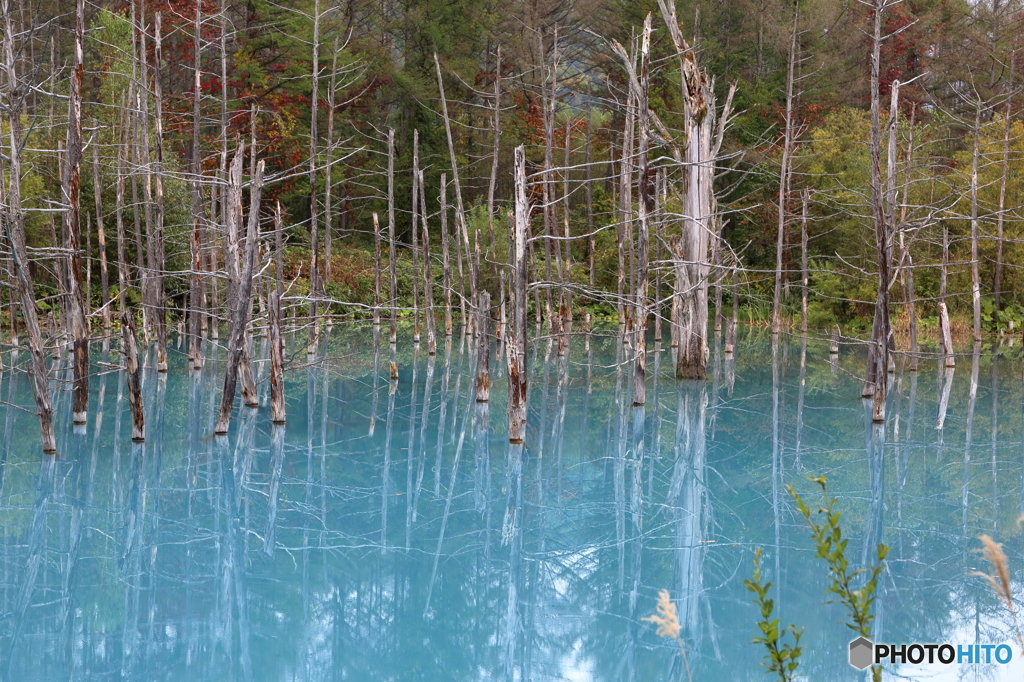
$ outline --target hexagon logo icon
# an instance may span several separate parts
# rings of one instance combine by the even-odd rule
[[[874,646],[872,642],[866,638],[862,636],[850,642],[849,647],[849,664],[859,670],[863,670],[872,664]]]

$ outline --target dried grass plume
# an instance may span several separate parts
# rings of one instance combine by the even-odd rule
[[[984,534],[978,537],[982,543],[982,547],[979,551],[984,559],[992,564],[994,570],[990,573],[974,572],[970,574],[985,578],[993,590],[1009,609],[1013,610],[1013,603],[1008,564],[1008,560],[1002,549],[1002,543],[995,542],[990,536]]]
[[[678,620],[676,605],[672,602],[668,591],[664,589],[659,591],[659,596],[656,609],[657,613],[640,619],[657,624],[658,628],[656,634],[662,637],[668,637],[679,640],[680,638],[681,625]]]

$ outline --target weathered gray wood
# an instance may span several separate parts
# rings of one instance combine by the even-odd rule
[[[97,131],[93,144],[92,162],[95,212],[97,227],[97,244],[100,261],[100,279],[102,307],[101,318],[105,336],[109,336],[112,326],[112,318],[110,308],[109,269],[106,250],[107,246],[102,205],[102,189],[99,162],[99,125],[95,123]]]
[[[270,386],[272,422],[276,424],[283,424],[286,420],[286,414],[283,373],[283,340],[280,323],[281,317],[281,303],[279,294],[275,289],[271,288],[268,308],[270,332],[270,357],[271,361]]]
[[[155,198],[154,232],[149,236],[153,255],[150,264],[152,279],[151,303],[153,307],[152,318],[156,340],[157,364],[158,372],[168,372],[167,351],[167,318],[164,274],[165,268],[165,246],[164,228],[165,219],[164,166],[163,153],[164,147],[162,71],[162,16],[160,12],[155,12],[154,61],[153,67],[155,164],[153,178]]]
[[[459,173],[456,154],[440,65],[438,57],[434,52],[434,59],[442,109],[442,113],[447,139],[455,195],[456,223],[456,231],[461,231],[463,243],[470,266],[470,300],[476,302],[479,286],[479,238],[475,239],[477,247],[476,258],[473,257],[466,221]]]
[[[121,327],[123,343],[123,350],[129,395],[129,402],[132,418],[132,440],[138,442],[145,441],[145,423],[141,385],[140,367],[136,337],[136,331],[132,314],[130,310],[126,310],[121,313]]]
[[[73,353],[73,424],[85,424],[87,419],[89,388],[89,343],[83,287],[80,211],[80,170],[82,151],[82,94],[84,71],[84,0],[76,0],[74,57],[68,103],[68,125],[61,183],[65,201],[68,207],[63,213],[63,245],[68,255],[64,267],[64,287],[67,330]]]
[[[259,214],[263,180],[264,161],[260,160],[250,186],[250,206],[243,268],[240,281],[235,293],[236,304],[233,311],[229,340],[229,353],[220,408],[215,433],[224,435],[228,432],[235,393],[239,365],[245,351],[245,330],[250,315],[253,273],[258,234]],[[232,175],[241,174],[241,153],[232,164]]]
[[[379,219],[378,215],[375,211],[372,215],[374,230],[374,293],[373,324],[375,328],[380,326],[381,292],[381,276],[382,260],[381,237]]]
[[[318,346],[320,319],[318,312],[319,298],[323,297],[323,285],[321,279],[321,267],[319,248],[319,222],[316,180],[317,173],[316,162],[319,91],[319,69],[320,11],[320,0],[314,0],[312,48],[312,85],[308,176],[311,244],[312,260],[310,271],[309,323],[307,342],[307,355],[315,355]]]
[[[437,350],[436,335],[436,323],[433,294],[433,286],[429,239],[429,231],[427,217],[424,173],[420,170],[418,183],[420,198],[422,229],[423,284],[424,292],[424,309],[427,332],[428,355],[435,355]]]
[[[421,177],[419,169],[419,131],[415,128],[413,138],[412,199],[411,230],[412,282],[413,343],[420,343],[419,279],[420,275],[419,268],[419,259],[418,230],[420,206],[420,183]]]
[[[8,181],[6,202],[7,218],[1,222],[11,245],[23,321],[27,332],[31,364],[30,377],[39,420],[43,452],[57,452],[42,339],[37,316],[34,291],[25,241],[24,218],[21,201],[21,150],[23,144],[21,122],[22,99],[20,92],[24,85],[17,73],[17,62],[15,56],[15,29],[9,0],[0,0],[4,24],[4,64],[7,77],[4,90],[6,105],[12,113],[7,124],[9,147]]]
[[[783,292],[783,261],[787,223],[787,203],[791,179],[790,168],[794,134],[793,127],[793,113],[795,69],[798,58],[798,42],[799,4],[794,2],[787,66],[785,119],[783,129],[783,147],[779,178],[775,276],[773,302],[772,333],[779,334],[782,326],[781,311]]]
[[[658,0],[659,7],[676,49],[681,71],[681,85],[684,104],[684,125],[687,143],[682,153],[673,152],[684,174],[683,218],[683,235],[671,241],[676,273],[674,324],[677,347],[676,374],[677,378],[705,379],[709,350],[707,340],[708,314],[708,251],[711,220],[714,214],[714,187],[715,163],[721,147],[732,104],[736,84],[731,87],[722,110],[717,110],[708,75],[698,66],[694,53],[683,36],[676,16],[674,4],[665,0]]]
[[[447,217],[448,211],[446,196],[447,192],[447,175],[442,172],[440,182],[440,204],[442,251],[443,285],[445,296],[445,336],[449,338],[452,336],[452,282],[450,266],[450,236]]]
[[[529,208],[526,193],[525,151],[520,145],[514,152],[515,192],[515,218],[512,238],[513,246],[511,253],[512,281],[511,285],[512,313],[507,345],[509,441],[513,443],[521,443],[525,436],[527,397],[526,350],[527,314],[527,274],[526,249],[529,215]]]
[[[638,106],[637,120],[638,134],[638,176],[640,195],[637,205],[637,286],[634,297],[635,307],[635,339],[634,386],[633,405],[644,405],[646,401],[646,339],[648,308],[649,211],[653,209],[654,200],[648,178],[649,118],[648,114],[649,102],[649,75],[651,24],[651,16],[649,12],[644,23],[641,42],[639,87],[636,94]]]
[[[189,361],[194,369],[201,369],[203,365],[202,300],[202,275],[203,265],[202,254],[205,213],[202,193],[201,126],[202,118],[201,103],[201,47],[202,43],[201,30],[202,3],[196,2],[193,30],[193,90],[192,135],[190,158],[190,199],[193,225],[190,237],[190,259],[192,272],[189,277]]]
[[[388,219],[389,256],[389,268],[390,284],[389,297],[390,319],[389,343],[394,345],[397,341],[397,304],[398,300],[397,285],[397,265],[395,249],[394,180],[394,161],[395,157],[394,130],[389,128],[387,140],[388,148],[387,183]]]
[[[490,380],[489,371],[490,361],[489,357],[490,345],[489,322],[490,294],[485,290],[480,292],[476,308],[477,321],[476,325],[477,359],[475,389],[476,402],[487,402],[489,398]]]

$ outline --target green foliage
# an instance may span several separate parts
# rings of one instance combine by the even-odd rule
[[[751,579],[743,580],[747,590],[755,595],[754,602],[760,607],[761,619],[757,624],[763,636],[753,638],[752,643],[762,644],[766,650],[765,658],[768,663],[762,663],[770,673],[776,674],[781,682],[789,682],[795,679],[795,674],[798,667],[803,647],[799,644],[803,629],[798,630],[795,625],[790,624],[780,629],[780,619],[772,617],[774,610],[774,601],[767,596],[774,583],[762,583],[761,566],[762,549],[758,548],[755,552],[754,561],[754,572]],[[793,643],[782,643],[788,631],[791,635]]]
[[[878,543],[876,564],[872,568],[851,570],[845,554],[849,539],[843,537],[840,525],[840,513],[834,509],[835,499],[828,496],[825,476],[810,478],[822,488],[823,506],[813,513],[790,484],[785,486],[810,527],[816,547],[816,556],[825,560],[832,581],[825,593],[835,595],[835,599],[825,603],[839,602],[847,609],[848,621],[844,624],[859,635],[870,638],[873,618],[872,608],[875,600],[879,576],[885,567],[885,561],[889,548],[882,543]],[[872,668],[873,682],[881,682],[882,667],[875,664]],[[824,523],[816,523],[815,514],[824,514]],[[863,585],[856,589],[855,584],[863,580]]]
[[[1016,328],[1020,328],[1024,322],[1024,304],[1018,303],[1003,305],[1002,310],[996,310],[993,296],[986,296],[981,298],[981,317],[984,328],[989,332],[1008,331],[1011,323]]]

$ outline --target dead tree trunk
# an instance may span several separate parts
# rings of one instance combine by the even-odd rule
[[[380,227],[378,214],[375,211],[372,215],[374,230],[374,261],[375,265],[374,280],[374,293],[373,324],[376,329],[380,326],[381,288],[381,278],[382,256]]]
[[[268,309],[269,314],[271,370],[270,375],[270,389],[272,416],[272,422],[276,424],[283,424],[286,420],[286,412],[284,396],[283,363],[283,341],[280,324],[281,316],[279,293],[271,287]]]
[[[67,208],[63,214],[63,246],[68,255],[64,271],[64,287],[67,298],[68,334],[72,342],[74,375],[73,398],[73,424],[85,424],[87,420],[89,383],[89,344],[83,287],[80,212],[80,168],[82,152],[82,129],[81,118],[84,65],[84,0],[77,0],[75,16],[75,36],[74,59],[70,87],[66,149],[62,171],[62,188]]]
[[[226,434],[229,428],[239,366],[245,352],[245,332],[250,313],[253,272],[258,239],[259,213],[262,189],[264,164],[262,159],[258,165],[250,186],[250,210],[248,220],[243,267],[240,280],[235,288],[235,306],[233,310],[229,340],[229,356],[226,371],[221,403],[215,430],[215,434]],[[241,174],[241,145],[240,152],[232,165],[232,175]]]
[[[388,133],[388,159],[387,174],[388,198],[389,264],[390,287],[389,294],[390,321],[389,344],[397,344],[397,278],[395,244],[394,182],[394,159],[395,155],[394,138],[394,130],[389,128]]]
[[[490,379],[489,372],[489,352],[490,346],[489,323],[490,297],[488,291],[484,290],[479,293],[479,300],[476,307],[477,355],[476,379],[475,384],[475,394],[477,402],[489,402]]]
[[[96,122],[97,133],[94,139],[92,160],[93,172],[94,198],[97,231],[98,249],[100,260],[101,297],[102,301],[102,324],[105,337],[110,335],[112,323],[110,308],[109,272],[106,248],[106,241],[104,221],[102,207],[102,194],[101,177],[99,167],[99,126]]]
[[[312,260],[310,272],[309,328],[307,340],[307,355],[314,355],[317,349],[320,323],[318,311],[318,299],[324,294],[321,279],[321,266],[319,252],[319,222],[316,180],[316,159],[319,92],[319,50],[320,28],[320,1],[315,0],[313,13],[312,72],[309,167],[308,172],[310,225]]]
[[[3,223],[7,238],[11,245],[23,321],[28,335],[29,350],[32,362],[31,373],[32,388],[40,423],[40,428],[43,452],[56,453],[56,446],[46,367],[36,308],[36,302],[25,241],[24,218],[21,202],[21,152],[23,143],[20,118],[27,89],[18,77],[15,55],[15,29],[9,0],[0,0],[4,23],[4,58],[7,81],[4,93],[6,106],[11,113],[7,127],[9,134],[9,170],[7,198],[7,215]]]
[[[201,152],[201,35],[201,13],[202,3],[196,2],[194,29],[193,110],[191,157],[190,161],[191,169],[190,197],[193,226],[190,239],[190,259],[192,272],[189,277],[189,361],[194,369],[201,369],[203,365],[202,302],[202,275],[203,265],[202,258],[204,209],[201,180],[202,171]]]
[[[422,224],[422,247],[423,269],[424,309],[427,331],[428,355],[435,355],[437,346],[436,339],[436,321],[434,311],[434,307],[432,273],[430,257],[429,232],[427,218],[424,172],[420,170],[418,183],[420,195],[420,204]]]
[[[132,418],[132,441],[141,442],[145,440],[145,429],[143,403],[141,387],[140,368],[134,321],[130,310],[124,310],[121,315],[121,328],[124,347],[123,351],[126,365],[125,369],[127,378],[129,397],[129,402]]]
[[[649,106],[648,102],[651,18],[649,12],[644,22],[640,53],[640,71],[637,77],[633,58],[616,42],[613,46],[625,63],[637,108],[635,119],[637,128],[637,173],[640,198],[637,204],[636,287],[633,293],[634,377],[633,405],[644,405],[646,401],[646,323],[648,315],[648,289],[649,213],[654,207],[654,197],[649,179],[648,157],[649,139]],[[633,207],[628,206],[630,214]]]
[[[443,285],[445,297],[445,336],[450,338],[452,334],[452,284],[450,266],[450,234],[448,229],[446,192],[447,182],[446,174],[442,172],[440,182],[440,207],[442,251]]]
[[[452,168],[455,197],[456,221],[456,229],[461,232],[463,242],[470,265],[470,300],[476,301],[479,288],[479,237],[474,234],[474,241],[476,245],[476,256],[471,248],[462,196],[460,178],[451,126],[439,60],[435,52],[434,59],[442,107],[442,112],[448,146],[450,161]]]
[[[787,219],[787,203],[790,179],[790,168],[793,138],[793,103],[794,75],[797,56],[798,22],[799,14],[798,3],[793,4],[793,20],[787,70],[785,119],[784,124],[783,150],[779,180],[778,207],[778,222],[776,252],[776,262],[773,305],[772,334],[779,334],[782,326],[781,311],[783,288],[783,257]]]
[[[698,66],[693,52],[683,37],[676,17],[674,5],[666,0],[659,0],[659,6],[676,48],[681,70],[681,82],[684,105],[684,121],[687,143],[682,160],[684,176],[683,235],[671,241],[676,273],[677,340],[676,378],[705,379],[709,351],[707,341],[708,313],[708,268],[707,263],[711,220],[713,216],[715,163],[728,119],[735,85],[731,89],[724,107],[718,113],[707,74]]]
[[[153,322],[157,345],[157,372],[164,372],[168,371],[166,320],[167,316],[164,278],[165,260],[164,228],[165,218],[165,208],[163,174],[163,129],[162,53],[161,12],[156,12],[155,17],[154,66],[153,78],[155,114],[154,129],[155,151],[155,168],[154,179],[155,201],[154,232],[150,235],[153,255],[150,265],[152,277],[152,290]]]
[[[412,289],[413,337],[413,342],[417,344],[420,342],[419,309],[419,289],[418,236],[420,183],[419,160],[419,131],[415,128],[413,139],[412,198],[411,227],[411,237],[410,241],[412,264],[412,275],[411,279]]]
[[[887,219],[885,196],[881,172],[881,156],[882,134],[880,116],[880,96],[879,82],[883,13],[886,0],[873,0],[873,35],[870,80],[871,110],[871,138],[870,142],[872,214],[875,228],[878,278],[874,320],[869,348],[864,394],[872,393],[874,400],[872,419],[876,421],[885,421],[886,384],[891,338],[891,331],[889,311],[890,259],[890,226]],[[893,86],[894,99],[898,96],[895,82]]]
[[[1008,183],[1010,172],[1009,168],[1011,151],[1011,141],[1014,81],[1016,61],[1016,53],[1012,53],[1010,60],[1009,79],[1007,100],[1004,116],[1004,132],[1000,166],[1000,173],[998,203],[998,210],[996,216],[996,256],[994,268],[993,287],[994,307],[998,314],[1002,309],[1002,285],[1004,265],[1004,229]]]
[[[513,443],[521,443],[525,437],[527,397],[526,353],[527,311],[527,272],[526,249],[529,215],[529,208],[526,193],[525,149],[521,146],[515,149],[514,157],[515,175],[515,218],[512,238],[511,265],[513,273],[511,286],[512,312],[507,344],[509,441]]]
[[[973,319],[973,338],[975,342],[981,342],[981,304],[979,258],[979,168],[981,153],[980,148],[982,101],[980,97],[976,103],[973,136],[970,191],[971,258],[971,276]]]

